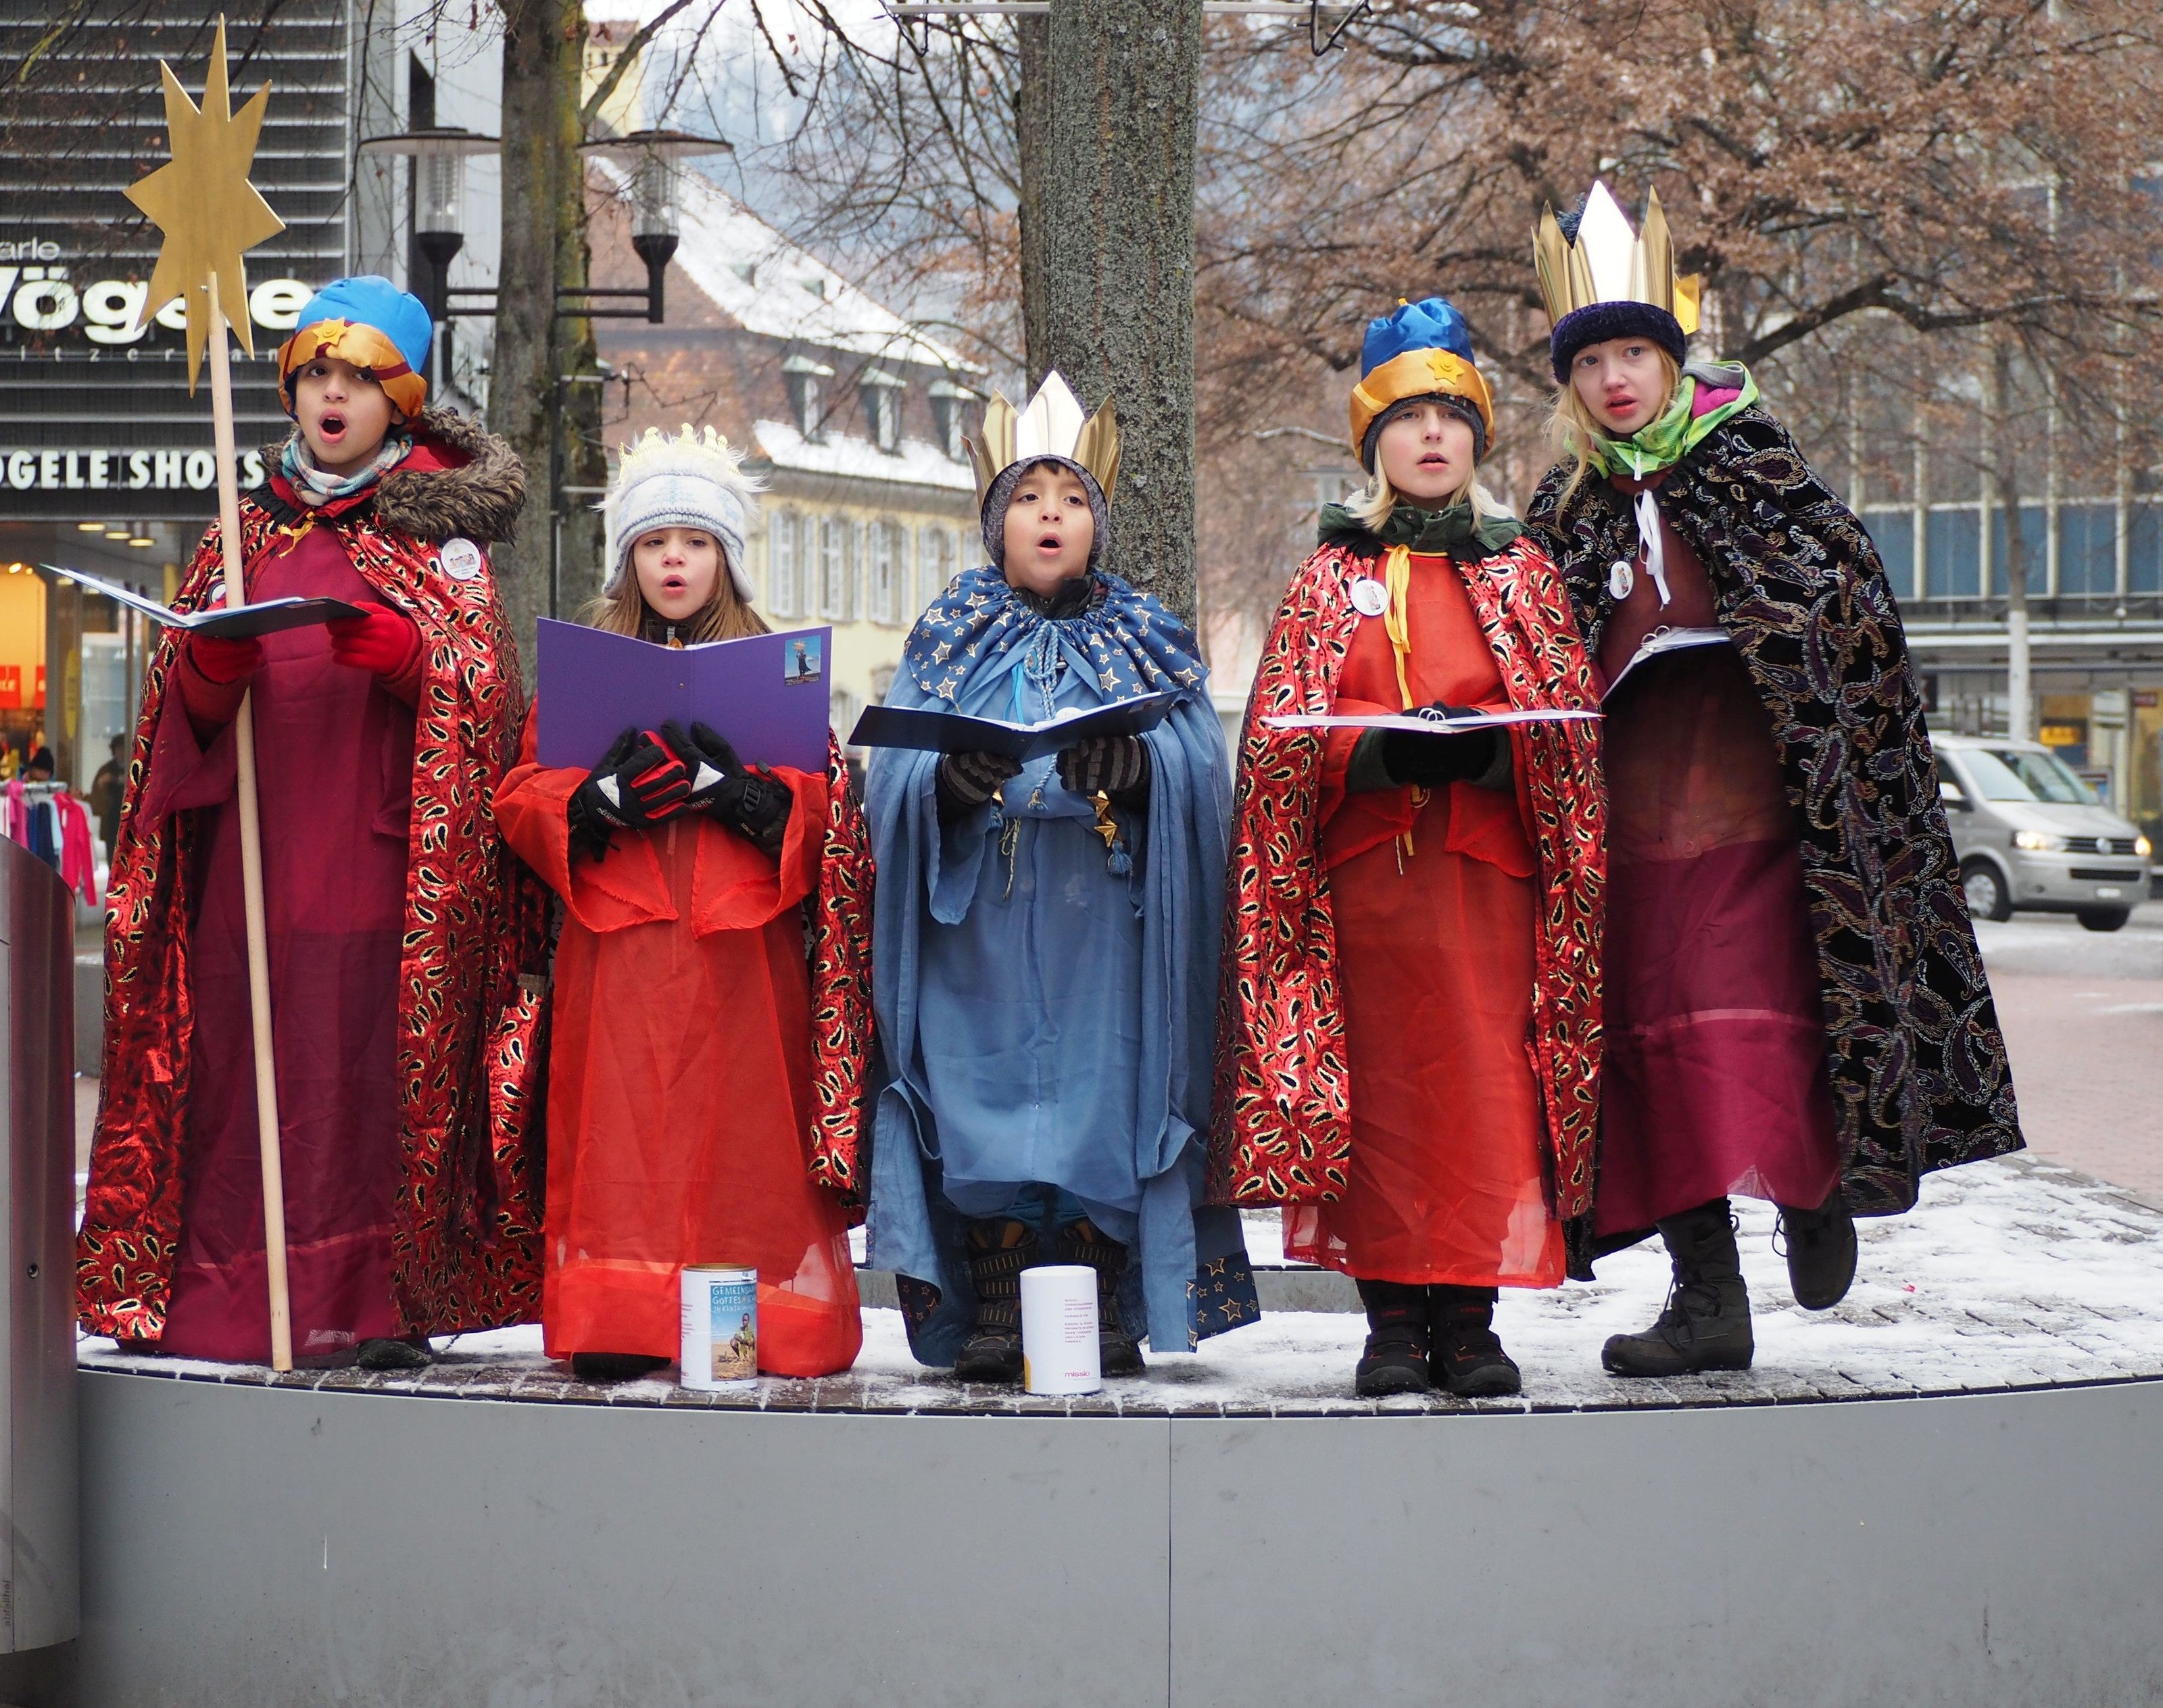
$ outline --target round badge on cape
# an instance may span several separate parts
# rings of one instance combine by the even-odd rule
[[[1627,600],[1634,587],[1636,577],[1633,565],[1626,560],[1616,560],[1610,566],[1608,579],[1609,591],[1616,600]]]
[[[1350,595],[1355,609],[1364,616],[1372,618],[1382,616],[1388,607],[1388,593],[1384,583],[1370,577],[1361,577],[1352,583]]]
[[[455,537],[445,542],[440,550],[439,558],[445,573],[456,581],[465,582],[474,580],[480,575],[484,564],[483,553],[476,542],[461,537]]]

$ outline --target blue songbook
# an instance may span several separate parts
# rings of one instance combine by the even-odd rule
[[[746,763],[824,773],[828,747],[830,629],[823,627],[676,648],[570,623],[542,618],[538,623],[538,761],[550,768],[590,769],[626,727],[657,730],[666,721],[706,723],[726,739]]]

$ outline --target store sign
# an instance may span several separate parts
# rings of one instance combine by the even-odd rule
[[[86,491],[207,490],[216,484],[216,463],[211,450],[50,448],[9,449],[0,444],[0,490]],[[253,448],[239,454],[240,478],[244,489],[260,483],[265,474],[260,451]]]
[[[66,265],[26,265],[0,259],[0,301],[16,323],[28,331],[50,333],[77,329],[91,343],[107,346],[132,344],[145,336],[151,322],[174,331],[186,330],[185,301],[176,296],[146,317],[148,282],[107,279],[77,286]],[[249,315],[254,323],[272,333],[291,333],[315,287],[294,279],[274,279],[259,283],[249,293]],[[24,243],[0,249],[56,250],[56,244]]]

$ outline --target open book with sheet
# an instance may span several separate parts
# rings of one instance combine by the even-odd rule
[[[657,731],[666,721],[705,723],[722,736],[746,763],[824,774],[828,750],[830,629],[824,627],[674,647],[557,620],[541,619],[537,626],[538,762],[549,768],[591,769],[626,727]]]
[[[1318,729],[1346,728],[1394,730],[1416,733],[1448,735],[1527,723],[1597,720],[1602,715],[1592,710],[1532,709],[1500,712],[1470,711],[1448,718],[1436,711],[1416,710],[1399,714],[1338,715],[1289,715],[1265,717],[1261,721],[1272,729]]]
[[[1662,627],[1651,631],[1631,657],[1608,685],[1602,697],[1604,704],[1638,668],[1652,660],[1673,652],[1731,643],[1727,631],[1720,627]]]
[[[982,752],[998,753],[1024,764],[1099,736],[1138,736],[1157,726],[1186,695],[1181,690],[1165,690],[1136,696],[1092,709],[1076,708],[1034,723],[1020,723],[924,708],[870,707],[861,716],[850,738],[851,745],[910,749],[949,753]]]
[[[222,638],[247,638],[366,615],[363,608],[336,598],[291,596],[228,607],[220,601],[198,612],[182,614],[134,589],[74,570],[48,564],[41,567],[149,616],[161,625]]]

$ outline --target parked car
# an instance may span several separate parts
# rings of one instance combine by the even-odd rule
[[[2091,931],[2117,931],[2148,893],[2150,841],[2134,825],[2100,801],[2094,790],[2046,747],[2037,742],[1946,735],[1934,737],[1940,787],[1970,910],[1979,918],[2003,921],[2017,910],[2071,913]]]

